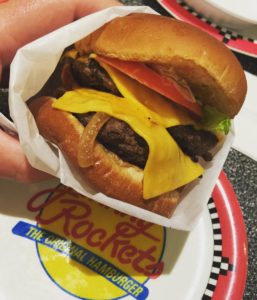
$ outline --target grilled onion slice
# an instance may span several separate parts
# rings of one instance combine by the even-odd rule
[[[96,112],[93,116],[89,122],[85,127],[81,137],[80,140],[78,151],[78,155],[77,157],[79,166],[85,168],[93,165],[95,161],[94,154],[94,152],[95,140],[98,134],[98,133],[102,127],[110,118],[110,116],[105,113],[100,112]]]

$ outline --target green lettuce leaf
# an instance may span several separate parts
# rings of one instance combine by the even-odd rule
[[[203,107],[203,115],[202,124],[205,129],[215,132],[222,132],[226,134],[228,134],[229,131],[231,126],[231,121],[225,114],[218,111],[214,108],[210,106],[207,105]]]

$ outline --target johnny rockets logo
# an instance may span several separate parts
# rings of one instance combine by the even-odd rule
[[[128,296],[138,299],[146,299],[149,293],[146,283],[149,279],[154,280],[162,273],[163,265],[161,259],[165,244],[165,228],[134,218],[113,210],[78,194],[70,189],[59,185],[56,189],[43,191],[32,197],[28,203],[28,209],[36,214],[37,226],[20,221],[13,229],[13,233],[27,238],[35,242],[39,258],[44,269],[48,275],[61,289],[74,296],[84,299],[115,299]]]

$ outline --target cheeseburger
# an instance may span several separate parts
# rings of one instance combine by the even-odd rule
[[[40,93],[29,102],[29,106],[34,116],[40,132],[48,141],[58,146],[69,162],[74,172],[78,172],[83,180],[105,195],[131,204],[156,213],[169,218],[180,201],[180,195],[185,186],[203,176],[205,161],[210,161],[228,133],[231,119],[239,112],[246,94],[246,81],[244,73],[234,54],[221,43],[204,32],[188,24],[162,16],[138,13],[112,20],[65,51],[53,75]]]

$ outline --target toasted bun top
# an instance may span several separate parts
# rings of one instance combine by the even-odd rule
[[[225,113],[232,118],[238,113],[243,103],[246,93],[247,88],[245,75],[240,64],[234,55],[225,45],[201,30],[186,23],[166,17],[157,15],[139,13],[123,17],[117,18],[106,24],[88,37],[77,43],[76,47],[81,52],[95,51],[95,53],[117,58],[123,60],[144,62],[152,65],[162,73],[174,75],[174,71],[181,78],[185,79],[191,88],[196,98],[202,102],[215,107],[220,111]]]

